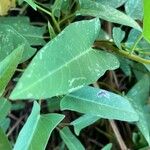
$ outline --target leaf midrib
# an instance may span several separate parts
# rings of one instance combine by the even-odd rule
[[[72,97],[76,99],[80,99],[88,102],[91,103],[93,102],[94,104],[101,105],[98,103],[95,102],[97,101],[92,101],[92,102],[87,99],[86,99],[82,97],[75,96],[70,94],[71,96]],[[103,103],[101,103],[102,105],[100,106],[105,106],[105,107],[113,109],[111,108],[115,108],[115,110],[119,110],[119,111],[121,110],[115,107],[110,107],[110,105],[107,105]],[[127,112],[127,113],[131,113],[135,115],[136,113],[135,111],[135,113],[130,111],[122,111],[126,113]]]
[[[87,49],[88,50],[78,55],[72,59],[70,60],[66,63],[65,63],[56,69],[55,69],[51,72],[41,78],[32,84],[30,85],[32,86],[29,86],[16,95],[16,96],[19,95],[25,91],[29,89],[34,86],[48,77],[60,70],[64,67],[76,60],[81,57],[85,55],[91,51],[92,51],[92,48],[91,47]]]

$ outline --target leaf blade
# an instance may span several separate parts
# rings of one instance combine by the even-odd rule
[[[125,98],[113,93],[95,88],[91,87],[85,87],[81,89],[79,89],[79,90],[69,94],[70,95],[67,95],[62,99],[60,104],[61,110],[68,110],[77,111],[77,112],[90,114],[96,116],[98,116],[102,118],[113,119],[125,121],[138,121],[138,119],[139,119],[137,114],[134,110],[131,105]]]

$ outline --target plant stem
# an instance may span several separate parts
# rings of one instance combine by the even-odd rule
[[[99,49],[103,48],[109,50],[111,50],[115,53],[122,56],[135,61],[140,63],[149,64],[150,64],[150,60],[142,58],[136,55],[132,54],[129,52],[122,50],[121,50],[116,47],[114,47],[112,42],[108,41],[96,41],[94,46],[96,47],[94,48],[99,48]]]
[[[52,19],[55,26],[58,32],[61,32],[61,30],[58,23],[57,22],[55,18],[52,13],[48,11],[40,6],[36,4],[36,7],[40,10],[44,12],[49,15]]]
[[[131,55],[134,51],[134,50],[137,46],[137,45],[143,37],[143,36],[142,32],[138,37],[137,39],[133,45],[131,49],[131,53],[130,51]]]
[[[109,122],[114,132],[118,142],[120,146],[121,150],[127,150],[127,148],[121,136],[117,126],[114,120],[109,120]]]
[[[60,20],[59,24],[61,25],[63,23],[67,20],[73,17],[75,17],[75,16],[74,12],[73,14],[71,14],[61,20]]]

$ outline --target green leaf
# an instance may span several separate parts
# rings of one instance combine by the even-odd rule
[[[127,0],[95,0],[96,2],[98,2],[104,5],[107,5],[111,7],[117,8],[123,5]],[[94,1],[94,0],[93,0]]]
[[[23,49],[24,51],[24,47],[25,46],[21,45],[17,48],[9,55],[1,62],[0,63],[0,96],[2,95],[8,83],[15,71],[22,57]]]
[[[148,143],[150,146],[150,136],[149,123],[146,118],[146,114],[144,110],[144,105],[148,99],[149,95],[149,92],[150,82],[149,78],[146,74],[132,89],[128,92],[127,97],[129,97],[129,100],[132,105],[136,111],[139,116],[139,121],[136,123],[140,131],[141,131]]]
[[[55,1],[52,7],[52,13],[55,15],[53,16],[60,17],[61,13],[61,10],[62,4],[64,0],[55,0]]]
[[[121,96],[107,91],[96,88],[95,88],[88,86],[89,87],[85,87],[67,95],[61,100],[60,107],[61,105],[61,110],[69,110],[76,111],[82,113],[90,114],[96,116],[98,116],[102,118],[113,119],[125,121],[138,121],[138,119],[139,119],[137,114],[132,107],[128,101],[128,100]]]
[[[74,136],[68,127],[64,127],[64,128],[60,130],[60,135],[64,142],[67,146],[69,150],[85,150],[85,149],[78,139]]]
[[[35,10],[37,10],[37,6],[34,2],[34,0],[23,0],[26,2]]]
[[[30,46],[27,40],[21,35],[12,27],[8,25],[6,25],[0,24],[0,46],[1,44],[0,51],[0,62],[12,52],[19,46],[22,45],[24,45],[24,51],[22,55],[22,59],[19,61],[23,62],[30,58],[36,51],[36,49],[30,47]]]
[[[118,27],[114,27],[113,30],[113,38],[116,45],[119,49],[122,49],[121,44],[121,43],[125,36],[125,32],[123,31]]]
[[[144,14],[143,29],[143,34],[146,39],[150,42],[150,13],[149,15],[150,1],[148,0],[143,0],[144,2]]]
[[[4,119],[0,119],[0,128],[4,130],[2,131],[5,131],[5,133],[8,129],[10,125],[11,120],[9,119],[11,118],[2,118]]]
[[[110,143],[106,145],[101,149],[104,150],[111,150],[112,148],[112,143]]]
[[[30,21],[28,17],[22,17],[18,16],[20,17],[0,17],[0,24],[3,25],[8,25],[12,27],[14,29],[22,36],[27,40],[30,45],[44,45],[45,43],[44,39],[43,38],[43,33],[44,35],[46,28],[45,30],[45,26],[43,27],[39,27],[31,25]]]
[[[98,116],[94,116],[87,114],[86,114],[82,116],[72,122],[71,121],[71,125],[75,126],[74,127],[74,130],[77,136],[78,134],[79,136],[80,131],[86,127],[94,123],[100,119],[100,117]]]
[[[128,0],[125,4],[125,10],[128,16],[129,16],[136,20],[137,19],[138,20],[142,20],[143,18],[143,0]]]
[[[11,103],[6,99],[4,98],[0,98],[0,120],[6,117],[7,116],[9,112],[11,107]]]
[[[106,70],[111,70],[115,69],[119,67],[119,63],[117,58],[113,55],[109,53],[101,51],[95,50],[91,47],[93,43],[97,37],[99,32],[99,28],[100,24],[98,19],[94,19],[92,20],[76,22],[70,25],[66,28],[55,38],[42,48],[39,52],[34,58],[29,66],[24,73],[19,82],[13,91],[10,96],[11,99],[26,99],[30,98],[37,99],[41,99],[50,98],[50,97],[68,93],[76,90],[84,86],[95,82],[98,78],[104,74]]]
[[[40,115],[40,107],[38,103],[36,102],[34,102],[34,105],[31,113],[29,117],[24,126],[20,132],[13,150],[21,150],[19,149],[26,150],[34,150],[32,149],[39,150],[45,150],[46,145],[51,134],[51,133],[53,130],[64,117],[64,115],[56,114],[50,114]]]
[[[6,135],[2,129],[0,127],[0,150],[12,150],[11,147],[11,146]]]
[[[129,26],[134,28],[140,31],[141,31],[141,27],[130,17],[116,9],[107,5],[102,5],[101,3],[93,2],[90,0],[80,0],[80,8],[78,12],[77,10],[77,15],[89,16],[98,17],[107,21],[120,24]]]
[[[126,76],[130,76],[130,78],[132,74],[131,67],[132,61],[129,60],[125,58],[121,57],[119,57],[120,67],[120,68],[124,73]]]

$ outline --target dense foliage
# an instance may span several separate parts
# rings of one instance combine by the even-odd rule
[[[150,101],[149,97],[150,81],[150,16],[149,12],[150,4],[150,0],[15,0],[1,0],[0,3],[0,150],[67,150],[93,150],[104,149],[102,150],[119,149],[123,150],[132,149],[138,149],[145,150],[149,149],[150,143]]]

